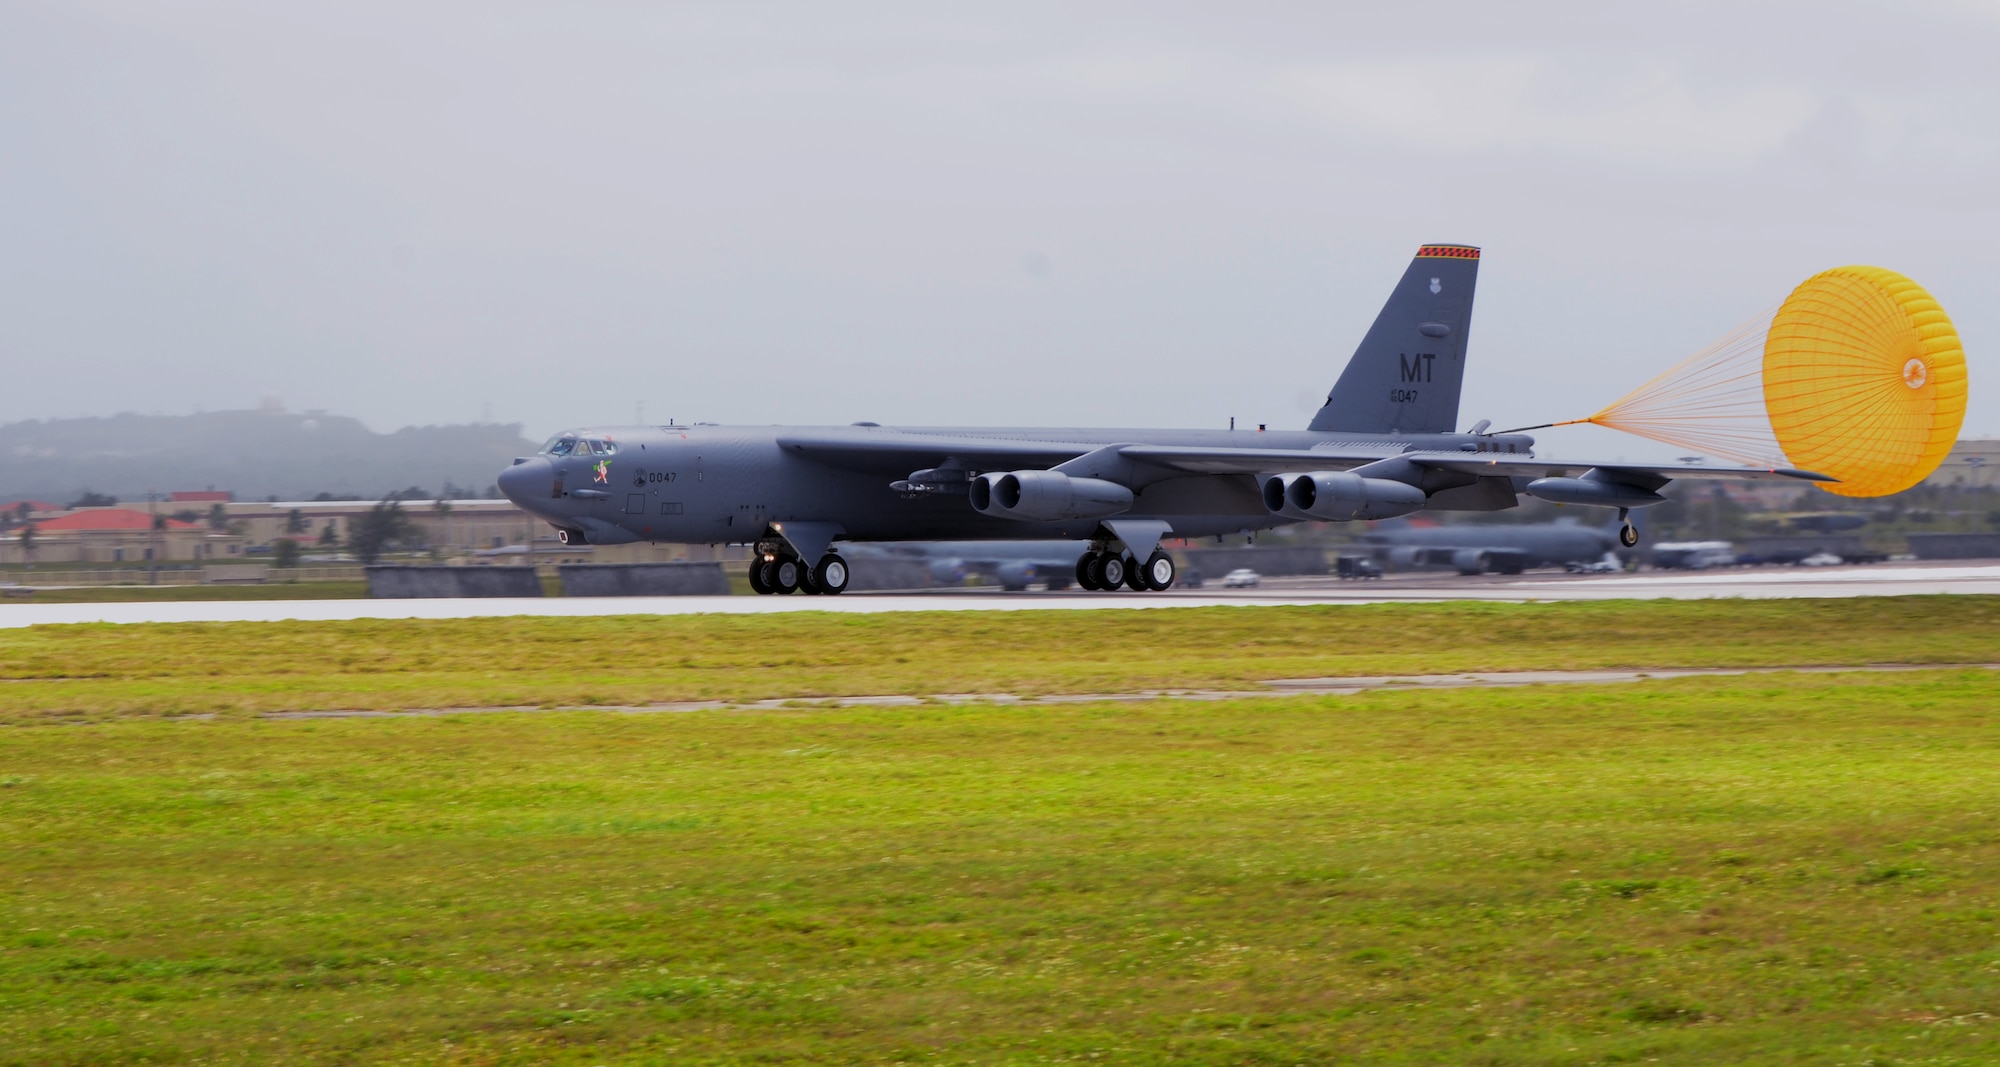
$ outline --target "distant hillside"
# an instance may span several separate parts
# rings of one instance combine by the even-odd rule
[[[87,489],[129,500],[144,500],[146,492],[215,488],[234,491],[239,499],[308,499],[321,492],[372,499],[410,486],[441,493],[448,481],[466,494],[485,495],[512,457],[529,453],[538,445],[522,437],[519,423],[412,427],[386,434],[376,433],[354,419],[314,412],[230,411],[182,416],[120,416],[23,422],[0,426],[0,499],[37,498],[66,503]]]

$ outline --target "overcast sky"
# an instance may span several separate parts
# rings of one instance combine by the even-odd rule
[[[1815,270],[1858,261],[1899,269],[1933,290],[1958,323],[1973,369],[1968,435],[2000,435],[2000,300],[1994,285],[2000,190],[2000,3],[1183,5],[843,4],[0,3],[0,419],[248,407],[264,399],[358,416],[377,428],[493,417],[541,434],[568,424],[666,420],[1184,426],[1303,426],[1421,241],[1474,242],[1485,249],[1462,422],[1530,423],[1585,414],[1770,305]],[[1544,442],[1625,447],[1587,427]]]

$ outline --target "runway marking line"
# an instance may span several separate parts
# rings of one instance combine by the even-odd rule
[[[404,710],[340,710],[269,712],[256,717],[270,719],[394,718],[514,712],[600,711],[637,714],[712,711],[800,710],[881,707],[960,706],[980,703],[1026,706],[1162,700],[1212,701],[1312,695],[1351,695],[1380,690],[1440,688],[1493,688],[1541,685],[1617,684],[1699,677],[1723,677],[1787,673],[1810,674],[1873,673],[1961,670],[2000,670],[2000,663],[1940,663],[1626,670],[1482,672],[1434,675],[1332,677],[1270,680],[1259,690],[1168,689],[1113,693],[1026,696],[1010,693],[976,693],[772,698],[753,701],[685,701],[635,705],[497,706]],[[204,720],[214,717],[203,714],[178,718]]]

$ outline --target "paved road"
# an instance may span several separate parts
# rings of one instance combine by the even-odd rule
[[[997,590],[942,590],[910,594],[852,593],[838,597],[786,596],[403,600],[250,601],[77,604],[0,603],[0,628],[67,623],[317,620],[714,613],[749,614],[807,610],[845,612],[1017,610],[1340,604],[1464,600],[1513,602],[1669,598],[1815,598],[1925,594],[2000,594],[2000,565],[1891,564],[1862,567],[1811,569],[1785,568],[1603,576],[1533,574],[1516,577],[1417,574],[1363,582],[1343,582],[1329,578],[1274,579],[1254,590],[1178,590],[1162,594],[1060,592],[1005,593]]]

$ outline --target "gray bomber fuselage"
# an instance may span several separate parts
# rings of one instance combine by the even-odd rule
[[[1151,444],[1206,448],[1308,449],[1330,445],[1391,458],[1413,448],[1438,451],[1492,449],[1498,440],[1525,454],[1532,439],[1450,434],[1378,435],[1311,431],[1151,430],[1010,428],[759,427],[697,425],[616,427],[577,430],[563,436],[614,441],[617,451],[609,457],[536,455],[501,472],[500,487],[511,500],[555,526],[583,531],[593,544],[633,540],[694,543],[754,542],[772,522],[809,521],[837,523],[851,541],[1088,539],[1098,527],[1097,519],[1037,522],[991,517],[975,511],[962,491],[907,498],[890,487],[917,468],[953,462],[950,441],[976,438],[989,443],[1019,441],[1036,456],[1015,466],[1050,466],[1050,443],[1078,456],[1110,444]],[[1156,481],[1135,493],[1134,505],[1119,518],[1164,520],[1179,537],[1195,537],[1265,529],[1300,520],[1271,513],[1263,504],[1254,474],[1232,476],[1190,475]],[[889,433],[907,445],[935,435],[941,443],[928,461],[913,462],[908,451],[885,452],[879,461],[847,459],[836,465],[785,447],[784,439],[805,430],[821,444],[851,437],[860,446]],[[1010,469],[992,457],[967,469]]]

